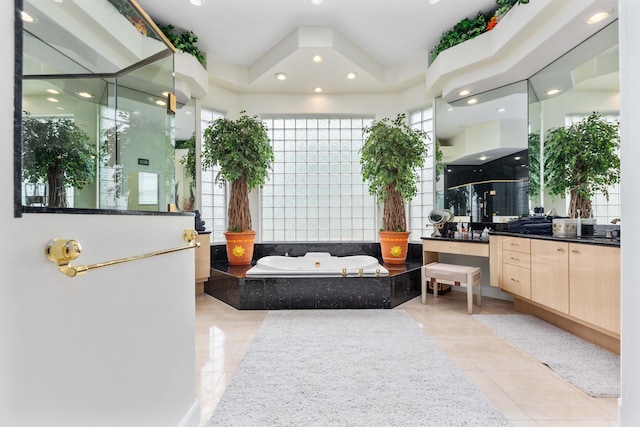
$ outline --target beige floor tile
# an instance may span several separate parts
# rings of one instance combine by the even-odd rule
[[[585,394],[563,380],[551,371],[546,371],[502,371],[486,372],[488,376],[520,407],[533,419],[537,421],[544,420],[611,420],[615,418],[588,398]]]
[[[604,420],[538,420],[537,425],[541,427],[616,427],[617,425],[616,421],[603,419]]]

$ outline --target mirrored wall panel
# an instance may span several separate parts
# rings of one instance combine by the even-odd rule
[[[528,125],[527,100],[527,83],[523,81],[448,103],[441,98],[436,99],[436,135],[438,146],[442,153],[442,165],[437,178],[438,196],[438,207],[450,209],[458,220],[473,222],[500,222],[529,213],[528,193],[529,181],[529,166],[527,144]]]
[[[531,176],[531,194],[533,206],[542,206],[546,212],[554,209],[561,216],[569,215],[569,197],[553,196],[549,195],[550,183],[550,169],[557,169],[553,163],[554,156],[549,144],[550,136],[572,125],[583,123],[594,112],[603,120],[617,127],[619,115],[619,72],[618,25],[617,20],[530,78],[529,99],[529,114],[530,128],[528,140]],[[600,224],[609,223],[620,216],[619,185],[607,186],[608,198],[601,190],[591,196],[591,216]],[[594,159],[601,154],[602,150],[591,150],[589,158]],[[589,151],[585,143],[582,151]]]
[[[23,161],[15,166],[22,177],[22,185],[16,190],[23,206],[36,213],[39,208],[63,208],[147,211],[167,211],[175,199],[175,165],[173,99],[173,48],[135,3],[122,0],[79,2],[56,2],[48,0],[24,0],[23,35],[22,140],[18,141]]]

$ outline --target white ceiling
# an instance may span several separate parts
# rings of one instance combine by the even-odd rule
[[[495,0],[443,0],[437,4],[430,4],[428,0],[325,0],[319,5],[313,5],[310,0],[205,0],[203,6],[193,6],[186,0],[138,0],[139,5],[160,25],[173,24],[176,28],[192,30],[199,37],[198,46],[207,54],[208,68],[212,82],[237,92],[268,93],[312,93],[315,87],[322,87],[324,93],[396,92],[424,82],[429,52],[438,41],[443,32],[465,17],[473,17],[480,11],[488,11],[496,6]],[[277,72],[285,72],[290,77],[285,81],[277,81],[273,75]],[[317,53],[325,57],[321,64],[311,63],[311,56]],[[354,71],[358,77],[349,81],[345,75]]]

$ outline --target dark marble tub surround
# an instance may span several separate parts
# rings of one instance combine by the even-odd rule
[[[212,269],[211,276],[203,288],[206,293],[238,309],[270,310],[279,309],[379,309],[392,308],[420,295],[421,244],[410,244],[408,261],[404,264],[395,266],[383,265],[390,270],[390,276],[377,278],[343,277],[332,277],[248,278],[244,276],[249,267],[235,267],[227,265],[224,245],[212,245]],[[328,252],[335,256],[368,255],[381,259],[379,244],[371,242],[351,243],[291,243],[257,244],[254,251],[254,261],[264,256],[277,255],[301,256],[308,252]]]

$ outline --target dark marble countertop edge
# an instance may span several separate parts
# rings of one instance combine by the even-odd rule
[[[420,238],[423,240],[444,241],[471,243],[488,244],[489,242],[488,240],[470,239],[457,239],[445,237],[436,237],[424,236]]]
[[[493,231],[489,235],[515,237],[537,239],[543,240],[558,241],[573,243],[589,244],[616,247],[620,247],[620,238],[609,239],[602,237],[595,236],[575,237],[561,237],[545,235],[541,235],[518,233]]]

